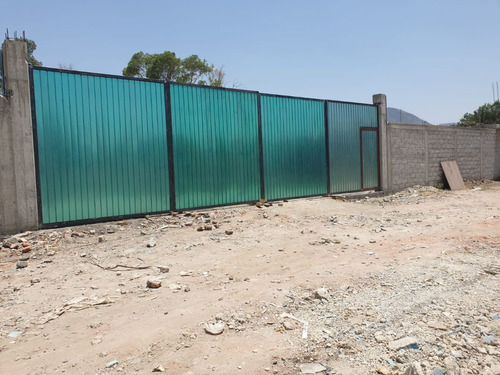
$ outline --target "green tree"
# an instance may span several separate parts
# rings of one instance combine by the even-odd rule
[[[471,114],[472,113],[465,113],[456,126],[466,127],[470,127],[479,125],[484,124],[500,124],[500,101],[496,100],[493,104],[487,103],[481,106]]]
[[[36,43],[32,40],[28,39],[25,40],[27,45],[28,58],[27,59],[28,63],[34,66],[41,66],[43,65],[41,61],[37,60],[33,55],[33,54],[37,47]]]
[[[127,65],[122,72],[124,76],[136,77],[179,82],[183,83],[206,84],[213,86],[223,86],[224,82],[224,73],[222,68],[216,69],[213,64],[210,64],[205,60],[200,59],[198,55],[192,55],[183,59],[177,57],[174,52],[168,51],[158,54],[149,54],[141,51],[134,54]]]

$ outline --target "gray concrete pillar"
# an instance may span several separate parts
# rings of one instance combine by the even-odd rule
[[[385,94],[375,94],[372,99],[374,104],[378,106],[379,139],[380,160],[380,184],[381,190],[387,190],[391,188],[388,183],[389,179],[388,150],[387,123],[387,100]]]
[[[30,95],[30,87],[26,43],[20,40],[5,40],[2,47],[6,97],[0,95],[0,234],[4,234],[37,229],[39,225],[38,218],[37,193],[33,136]]]

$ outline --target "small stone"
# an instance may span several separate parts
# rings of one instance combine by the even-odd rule
[[[98,243],[100,243],[104,242],[104,236],[99,236],[98,239]]]
[[[118,364],[119,362],[116,360],[112,360],[114,361],[111,361],[106,364],[106,368],[110,368]]]
[[[379,366],[376,370],[378,374],[385,375],[391,375],[391,371],[385,367],[383,366]]]
[[[17,330],[19,331],[14,331],[9,334],[8,337],[11,338],[16,338],[22,334],[22,331]]]
[[[383,343],[387,341],[387,339],[384,335],[380,333],[376,333],[374,337],[378,344],[379,343]]]
[[[159,365],[155,367],[152,372],[165,372],[165,370],[163,366],[161,365]]]
[[[207,224],[204,226],[204,230],[211,231],[213,228],[213,226],[209,224]]]
[[[149,248],[155,247],[156,245],[156,239],[155,237],[151,237],[146,246]]]
[[[160,272],[163,273],[168,273],[170,270],[171,269],[167,266],[157,266]]]
[[[200,232],[204,230],[204,227],[201,226],[197,228],[197,232],[198,231]]]
[[[19,269],[26,268],[28,266],[28,262],[26,261],[18,261],[16,264],[16,268]]]
[[[147,287],[153,289],[160,288],[161,286],[161,281],[147,280]]]
[[[450,328],[442,323],[435,321],[429,321],[427,324],[429,327],[434,329],[441,330],[445,331],[449,329]]]
[[[287,321],[283,322],[283,327],[287,330],[292,330],[294,329],[294,325],[290,322]]]
[[[207,322],[209,323],[205,323],[204,329],[206,333],[213,335],[219,335],[224,331],[225,325],[223,322],[215,322],[217,323]]]
[[[81,253],[80,256],[81,257],[83,258],[87,256],[87,254],[85,253]]]
[[[326,367],[318,363],[307,363],[305,364],[301,364],[299,367],[301,371],[302,374],[314,374],[325,371]]]
[[[414,362],[407,368],[403,374],[404,375],[425,375],[423,371],[419,362]]]
[[[412,346],[417,345],[417,341],[415,337],[405,337],[400,339],[389,342],[388,347],[392,350],[398,350],[406,348],[410,346]]]
[[[26,247],[22,247],[21,252],[23,253],[27,253],[31,251],[32,250],[31,246],[24,246]]]
[[[4,240],[3,243],[3,247],[7,248],[11,248],[11,246],[16,245],[18,244],[19,240],[15,237],[11,237],[9,238]]]
[[[227,235],[232,235],[233,234],[233,230],[226,230],[225,233]]]
[[[315,299],[324,300],[328,300],[330,296],[327,288],[320,288],[314,291],[314,297]]]
[[[187,222],[183,224],[186,226],[192,226],[193,224],[193,222]]]
[[[185,286],[184,288],[184,292],[190,292],[190,287],[189,286]]]
[[[31,284],[33,284],[40,283],[40,279],[39,278],[35,278],[30,280]]]
[[[48,253],[47,251],[47,256],[54,256],[56,254],[55,251],[49,251]]]

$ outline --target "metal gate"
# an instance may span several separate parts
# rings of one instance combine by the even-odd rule
[[[251,91],[191,85],[37,67],[30,69],[40,220],[44,227],[163,212],[256,201],[260,199],[282,199],[379,188],[378,144],[378,113],[374,105],[262,94]]]

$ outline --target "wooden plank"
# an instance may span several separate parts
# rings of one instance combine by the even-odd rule
[[[460,172],[457,164],[455,160],[450,161],[445,161],[441,162],[441,165],[449,185],[451,190],[459,190],[465,187],[463,179]]]

